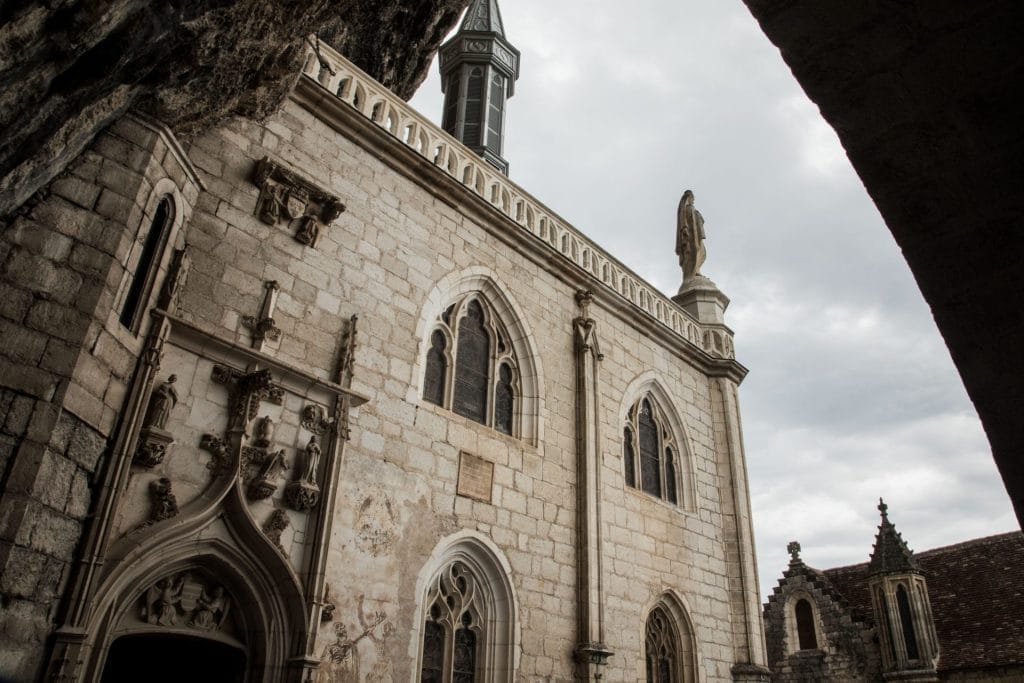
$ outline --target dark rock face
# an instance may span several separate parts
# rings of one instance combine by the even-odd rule
[[[1024,100],[1019,96],[1024,70],[1024,53],[1019,48],[1019,36],[1024,27],[1024,5],[1015,0],[884,2],[851,3],[844,0],[744,0],[810,97],[837,132],[853,164],[898,243],[932,312],[982,421],[1019,519],[1024,524],[1024,423],[1019,414],[1024,401],[1024,318],[1020,304],[1024,283],[1024,240],[1021,236],[1024,171]]]
[[[26,0],[10,0],[0,6],[0,216],[10,213],[65,167],[99,131],[132,107],[156,116],[184,137],[203,130],[232,112],[260,118],[277,108],[298,74],[305,36],[316,33],[402,97],[409,98],[424,77],[434,52],[470,0],[340,0],[303,3],[278,0],[175,0],[156,2],[141,0],[86,0],[57,3]]]

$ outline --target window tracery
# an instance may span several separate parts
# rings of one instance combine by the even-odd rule
[[[472,683],[484,678],[480,669],[479,645],[484,637],[483,627],[488,616],[482,600],[477,599],[477,580],[463,562],[454,561],[440,573],[430,589],[427,596],[429,606],[424,627],[423,650],[420,683]]]
[[[679,505],[679,466],[677,460],[679,449],[665,413],[651,394],[645,394],[629,411],[623,437],[624,478],[627,486],[638,488],[651,495]]]
[[[678,683],[676,672],[678,668],[677,663],[679,661],[678,640],[671,626],[671,619],[661,607],[656,607],[649,615],[646,626],[645,641],[646,663],[646,677],[647,683]]]
[[[518,365],[507,332],[487,300],[477,291],[452,304],[438,317],[429,333],[429,345],[426,356],[423,395],[424,400],[448,409],[462,416],[513,436],[519,436],[521,391]]]

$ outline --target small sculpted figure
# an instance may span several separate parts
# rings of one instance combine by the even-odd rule
[[[143,426],[164,429],[171,412],[178,400],[178,395],[173,385],[178,378],[172,373],[167,380],[156,387],[151,394]]]
[[[314,484],[316,484],[316,475],[322,452],[321,448],[318,443],[316,435],[312,435],[305,449],[305,466],[304,481]]]
[[[677,214],[677,228],[676,251],[682,271],[684,282],[693,277],[700,275],[700,269],[706,258],[704,222],[702,215],[694,208],[694,195],[692,191],[686,189],[679,203]]]
[[[151,482],[150,486],[153,503],[149,524],[169,519],[177,515],[179,511],[175,496],[172,490],[172,482],[166,477],[162,477]]]
[[[268,416],[263,416],[257,423],[255,433],[254,445],[263,448],[270,446],[273,438],[275,427],[273,420]]]
[[[209,593],[205,587],[196,602],[196,607],[191,622],[193,626],[205,630],[216,630],[222,625],[228,609],[229,601],[225,595],[224,588],[218,585]]]
[[[147,605],[143,615],[148,623],[166,626],[174,626],[177,621],[177,606],[180,602],[184,576],[179,576],[176,581],[170,577],[166,577],[158,581],[156,585],[147,591]]]

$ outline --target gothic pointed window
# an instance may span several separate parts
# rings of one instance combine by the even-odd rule
[[[896,599],[906,652],[908,660],[915,660],[919,659],[919,653],[912,615],[907,592],[904,586],[901,584],[897,586],[896,595]]]
[[[447,307],[438,318],[430,332],[424,365],[423,400],[451,410],[457,414],[513,436],[519,436],[521,388],[518,365],[506,331],[494,310],[480,292],[473,292]]]
[[[478,580],[463,562],[455,561],[446,566],[435,579],[428,592],[430,602],[423,630],[423,642],[420,683],[472,683],[483,680],[480,662],[480,637],[485,632],[483,627],[488,616],[485,604],[478,597],[479,591]]]
[[[121,324],[133,332],[138,332],[146,302],[150,295],[174,219],[174,208],[172,198],[166,194],[158,201],[142,245],[129,286],[119,310],[119,319]]]
[[[818,649],[813,610],[810,603],[807,599],[799,599],[794,606],[794,614],[796,622],[799,645],[799,650]]]
[[[678,640],[671,626],[671,619],[660,605],[652,611],[648,618],[646,626],[645,643],[647,683],[678,683],[677,675],[679,658],[678,645]]]
[[[627,425],[623,431],[623,454],[626,484],[674,504],[679,504],[680,476],[678,457],[679,450],[665,414],[652,395],[648,394],[640,399],[629,411]]]

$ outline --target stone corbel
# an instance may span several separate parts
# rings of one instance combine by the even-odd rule
[[[252,181],[261,189],[255,211],[261,221],[269,225],[275,225],[282,222],[288,227],[293,229],[296,241],[314,248],[321,231],[333,222],[346,208],[340,199],[268,157],[257,162]]]

